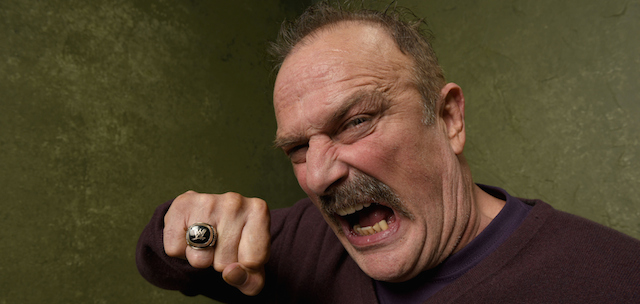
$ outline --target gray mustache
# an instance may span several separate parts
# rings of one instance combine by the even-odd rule
[[[407,210],[399,197],[389,186],[370,176],[362,173],[356,173],[352,180],[331,188],[327,194],[319,197],[322,211],[326,214],[333,214],[339,209],[354,206],[359,203],[367,202],[374,203],[384,203],[406,218],[413,219],[412,214]]]

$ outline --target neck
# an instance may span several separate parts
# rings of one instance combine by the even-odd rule
[[[461,190],[463,192],[461,197],[467,201],[468,222],[464,231],[456,247],[453,252],[454,253],[460,250],[464,247],[483,231],[498,214],[502,209],[506,202],[492,196],[473,183],[469,167],[464,156],[460,155],[459,158],[463,173]]]

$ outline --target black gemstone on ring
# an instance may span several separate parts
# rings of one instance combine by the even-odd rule
[[[215,240],[215,233],[210,225],[200,223],[196,223],[188,228],[187,235],[187,243],[191,246],[195,248],[204,248],[212,245]]]

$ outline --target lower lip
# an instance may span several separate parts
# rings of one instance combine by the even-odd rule
[[[348,223],[342,221],[342,229],[347,239],[353,246],[361,249],[365,249],[370,246],[379,245],[386,239],[388,239],[392,234],[396,233],[399,228],[399,223],[398,219],[394,216],[388,220],[388,224],[389,228],[381,232],[376,233],[372,235],[361,236],[355,233],[351,228]]]

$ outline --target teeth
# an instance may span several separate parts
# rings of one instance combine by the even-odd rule
[[[383,231],[380,226],[379,223],[377,223],[373,226],[372,227],[375,232],[379,232]]]
[[[340,209],[335,212],[339,214],[337,215],[343,216],[355,213],[357,211],[361,210],[366,207],[368,207],[372,204],[370,203],[365,203],[363,204],[358,204],[354,206],[348,207],[341,209]]]
[[[383,220],[378,223],[379,224],[381,229],[383,230],[381,231],[387,230],[389,228],[387,223],[386,220]]]
[[[354,225],[353,229],[358,235],[363,236],[370,235],[387,230],[389,227],[387,222],[384,219],[377,223],[372,226],[362,227],[358,224]],[[365,203],[361,204],[357,204],[353,206],[343,208],[336,211],[337,215],[344,216],[352,214],[367,207],[371,206],[371,203]]]
[[[363,236],[371,235],[376,233],[379,232],[387,230],[389,228],[387,223],[386,220],[381,220],[381,221],[372,226],[361,227],[359,224],[354,225],[353,229],[358,235]]]

